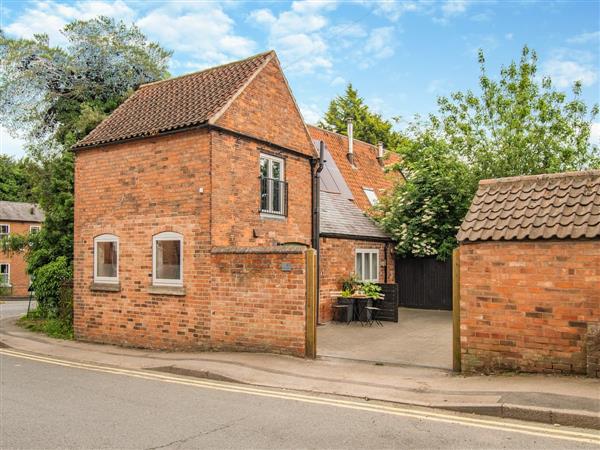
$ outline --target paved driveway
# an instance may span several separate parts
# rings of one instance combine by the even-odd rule
[[[399,323],[383,322],[383,328],[376,325],[363,327],[357,322],[353,322],[348,325],[341,323],[331,322],[317,328],[317,335],[318,355],[323,356],[372,361],[396,364],[403,364],[452,369],[452,312],[399,308]]]
[[[28,300],[5,300],[7,301],[0,300],[0,319],[13,316],[19,316],[24,315],[27,311],[28,304]],[[35,308],[35,302],[32,302],[32,309]]]

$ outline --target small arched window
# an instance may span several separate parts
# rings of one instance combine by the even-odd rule
[[[173,232],[164,232],[153,236],[153,285],[183,286],[183,235]]]
[[[119,240],[117,236],[109,234],[104,234],[94,238],[94,281],[100,283],[118,283],[119,279]]]

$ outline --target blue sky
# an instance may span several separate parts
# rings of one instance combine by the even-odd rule
[[[599,76],[600,66],[600,3],[596,1],[478,1],[460,0],[438,1],[247,1],[144,1],[108,0],[86,1],[3,1],[0,7],[2,27],[9,36],[28,37],[36,33],[48,33],[52,44],[63,45],[64,41],[59,31],[63,25],[75,19],[87,19],[102,14],[135,23],[151,38],[174,52],[170,73],[177,75],[245,57],[269,49],[275,49],[306,120],[311,123],[318,120],[332,98],[342,92],[348,82],[352,82],[371,108],[387,117],[400,116],[406,122],[416,114],[426,114],[436,109],[436,97],[457,90],[476,88],[479,72],[476,54],[479,47],[485,51],[491,73],[497,73],[500,66],[518,58],[523,45],[527,44],[538,52],[541,74],[551,75],[556,86],[567,91],[575,79],[584,82],[583,97],[589,105],[600,102]],[[1,129],[2,152],[19,156],[23,154],[21,142]],[[600,142],[600,121],[593,126],[594,142]]]

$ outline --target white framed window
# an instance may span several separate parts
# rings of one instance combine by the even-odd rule
[[[10,286],[10,264],[6,263],[0,263],[0,286]]]
[[[260,154],[260,212],[282,216],[287,215],[287,185],[285,181],[284,170],[284,159],[275,156],[264,154]]]
[[[119,279],[119,240],[117,236],[109,234],[104,234],[94,238],[94,281],[101,283],[118,283]]]
[[[366,281],[379,282],[379,249],[357,249],[355,253],[355,272],[358,278],[362,281]]]
[[[374,206],[378,203],[378,199],[377,195],[374,190],[374,189],[366,187],[363,187],[363,191],[367,197],[371,205]]]
[[[153,285],[183,286],[183,237],[181,234],[172,232],[164,232],[153,236]]]
[[[8,224],[0,224],[0,239],[1,239],[6,236],[10,233],[10,225]]]
[[[42,228],[38,225],[30,225],[30,233],[38,233],[41,229]]]

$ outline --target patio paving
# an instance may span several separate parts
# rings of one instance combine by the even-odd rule
[[[423,310],[406,308],[399,308],[399,323],[383,322],[383,328],[375,324],[371,327],[362,325],[357,322],[346,323],[330,322],[317,328],[317,348],[319,356],[381,362],[391,364],[412,365],[448,369],[452,369],[452,311]]]

